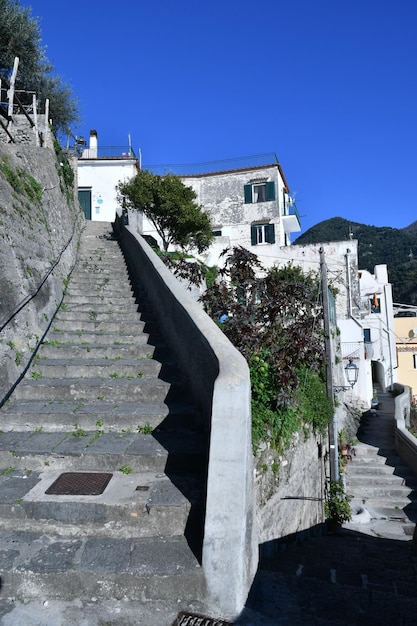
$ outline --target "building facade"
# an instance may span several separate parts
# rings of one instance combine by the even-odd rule
[[[86,219],[94,221],[102,221],[111,222],[115,220],[116,211],[119,207],[116,188],[119,182],[132,178],[136,173],[139,166],[138,160],[130,146],[114,147],[99,147],[97,132],[93,130],[90,133],[89,146],[82,149],[77,165],[78,187],[78,198]]]
[[[405,316],[399,314],[394,317],[394,327],[396,339],[396,350],[398,365],[398,378],[401,383],[410,387],[411,389],[413,405],[417,406],[417,319],[415,311],[408,311]]]

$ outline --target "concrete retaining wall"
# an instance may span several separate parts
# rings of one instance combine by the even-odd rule
[[[237,616],[243,607],[257,569],[258,551],[253,483],[253,460],[251,440],[250,378],[246,361],[198,304],[194,302],[185,289],[141,237],[130,226],[123,226],[118,216],[114,228],[121,238],[121,245],[146,291],[159,324],[189,382],[190,390],[200,407],[210,439],[207,494],[202,563],[206,578],[210,604],[214,613],[230,618]]]
[[[417,438],[408,431],[407,427],[410,423],[410,387],[395,384],[395,390],[403,392],[395,397],[395,442],[396,450],[401,458],[416,475],[417,473]]]

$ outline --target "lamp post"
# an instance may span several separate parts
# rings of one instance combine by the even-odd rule
[[[350,358],[348,364],[344,369],[350,386],[335,386],[333,383],[333,363],[331,335],[327,272],[324,249],[322,247],[319,249],[320,257],[320,263],[321,281],[323,304],[323,318],[325,342],[326,364],[326,384],[327,394],[333,405],[333,419],[330,421],[328,429],[329,441],[329,458],[330,480],[336,482],[339,478],[338,456],[337,439],[337,421],[334,398],[334,393],[351,389],[357,381],[359,372],[355,363]]]

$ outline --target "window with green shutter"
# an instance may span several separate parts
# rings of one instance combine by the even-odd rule
[[[251,203],[257,203],[261,202],[272,201],[276,199],[275,190],[275,185],[274,181],[269,181],[267,182],[255,183],[244,185],[244,198],[246,204]]]
[[[256,245],[268,243],[273,244],[275,243],[275,224],[251,224],[251,245],[255,246]]]

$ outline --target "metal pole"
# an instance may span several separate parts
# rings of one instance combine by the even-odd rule
[[[330,477],[330,481],[337,481],[339,477],[337,438],[337,431],[334,401],[332,362],[332,348],[330,330],[329,299],[328,294],[328,288],[327,267],[325,261],[324,249],[320,247],[320,257],[321,285],[322,291],[324,328],[325,342],[326,368],[326,386],[327,394],[331,401],[333,406],[333,418],[328,427],[329,443]]]

